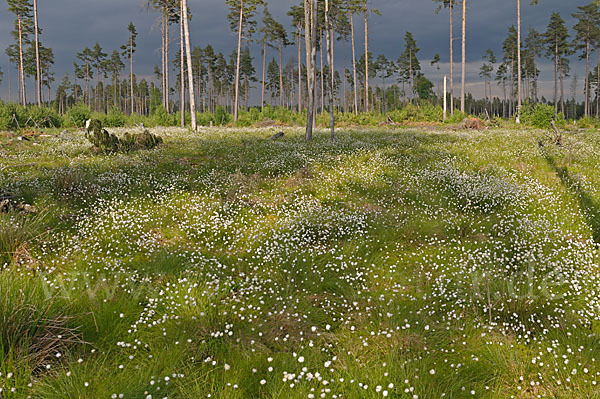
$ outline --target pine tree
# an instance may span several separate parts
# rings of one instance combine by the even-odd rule
[[[248,108],[250,83],[256,81],[255,75],[256,71],[253,65],[253,59],[250,53],[250,48],[247,46],[242,52],[240,63],[240,70],[241,76],[244,82],[244,93],[245,107]],[[282,86],[280,83],[280,88]]]
[[[38,48],[39,66],[41,81],[41,86],[46,88],[47,94],[48,106],[50,105],[51,85],[55,81],[54,74],[51,70],[52,65],[54,65],[55,59],[53,51],[51,48],[46,47],[40,42],[38,44]],[[43,105],[43,96],[40,90],[40,99]]]
[[[68,90],[72,89],[72,84],[70,81],[68,73],[66,73],[56,90],[56,99],[55,103],[59,114],[63,115],[66,111],[69,105],[68,96]]]
[[[129,38],[128,43],[122,46],[121,45],[122,55],[130,60],[130,113],[133,114],[134,112],[134,98],[133,59],[133,54],[135,53],[137,33],[135,26],[132,21],[128,26]]]
[[[25,47],[31,43],[30,37],[34,32],[33,8],[29,0],[7,0],[8,6],[8,11],[12,12],[15,16],[14,27],[11,33],[15,42],[6,49],[6,53],[11,61],[17,65],[19,70],[20,99],[23,106],[27,105],[25,81]]]
[[[561,87],[565,69],[568,65],[568,59],[566,58],[571,52],[569,41],[569,33],[564,21],[559,13],[553,12],[548,26],[546,31],[543,35],[545,47],[545,52],[546,56],[554,60],[554,96],[555,112],[558,112],[558,89],[559,76],[560,74]],[[561,100],[562,111],[564,112],[564,104]]]
[[[101,76],[103,81],[105,73],[104,69],[107,55],[103,50],[98,41],[93,48],[91,57],[92,59],[92,65],[96,70],[96,95],[95,100],[96,110],[99,111],[98,103],[102,104],[99,97],[100,80]],[[102,84],[102,90],[104,91],[104,84]],[[102,102],[104,97],[104,92],[102,98]]]
[[[510,78],[510,106],[508,116],[512,116],[515,111],[515,96],[517,92],[516,82],[518,81],[519,69],[518,71],[517,55],[519,48],[517,39],[518,35],[517,31],[514,25],[509,27],[507,38],[504,41],[502,46],[503,52],[503,61],[506,71]]]
[[[39,29],[38,19],[37,4],[37,0],[33,0],[34,31],[35,54],[36,64],[36,83],[37,81],[36,90],[38,106],[42,106],[42,96],[41,92],[42,84],[42,73],[40,59],[40,47],[39,36],[41,32],[41,29]]]
[[[239,108],[239,91],[241,52],[243,38],[249,39],[254,31],[256,23],[253,19],[257,6],[263,4],[263,0],[224,0],[230,10],[228,17],[230,24],[230,29],[238,34],[236,69],[235,70],[235,90],[234,115],[234,121],[237,121]]]
[[[162,59],[161,74],[161,89],[163,94],[162,99],[163,105],[168,112],[170,112],[169,87],[169,29],[170,25],[179,22],[180,16],[179,4],[180,0],[147,0],[146,3],[148,8],[152,8],[160,13],[161,19],[161,55]]]
[[[120,72],[125,66],[118,51],[114,50],[111,56],[106,63],[106,70],[110,73],[112,73],[113,85],[113,103],[115,107],[118,107],[119,102],[118,100],[117,89],[118,83],[120,79]],[[158,66],[156,66],[155,70],[158,70]]]
[[[484,80],[485,97],[486,101],[486,105],[491,102],[492,95],[491,90],[491,78],[494,71],[494,65],[496,62],[496,58],[494,52],[490,49],[488,49],[485,54],[482,58],[484,62],[480,69],[480,75]],[[488,88],[489,90],[489,97],[488,94]]]
[[[75,73],[77,77],[84,75],[80,78],[84,79],[84,85],[83,90],[84,102],[90,107],[91,105],[89,83],[93,77],[93,73],[91,70],[91,65],[93,61],[93,52],[87,46],[83,51],[77,54],[78,59],[83,62],[83,65],[76,67]]]
[[[538,99],[537,93],[538,89],[537,80],[540,72],[537,67],[537,58],[541,56],[543,47],[543,43],[541,35],[534,29],[530,27],[528,35],[525,41],[524,51],[526,55],[526,65],[525,69],[527,78],[532,80],[531,87],[528,92],[533,97],[533,101],[537,103]]]
[[[412,102],[415,91],[415,77],[419,75],[421,68],[417,55],[420,50],[417,46],[414,38],[411,32],[406,32],[405,37],[405,48],[398,61],[398,65],[399,73],[403,81],[408,83],[409,87],[409,101]]]
[[[394,63],[392,61],[388,60],[385,54],[380,54],[375,61],[374,68],[375,74],[382,78],[381,102],[382,108],[382,112],[386,113],[385,92],[385,79],[389,78],[393,75],[395,67]]]
[[[303,105],[302,104],[302,63],[301,56],[302,44],[301,46],[302,39],[302,35],[303,27],[305,23],[304,18],[304,10],[302,5],[298,6],[292,6],[286,15],[292,17],[292,24],[296,29],[297,58],[298,88],[297,100],[298,104],[298,113],[302,112]],[[263,58],[263,76],[264,74],[264,62],[265,58]],[[263,99],[264,97],[264,88],[263,90]],[[264,82],[264,75],[263,80]]]
[[[586,69],[586,73],[584,82],[585,86],[584,90],[585,100],[584,112],[585,116],[590,116],[590,100],[589,61],[591,52],[593,52],[593,46],[597,46],[598,36],[598,26],[600,23],[600,14],[597,6],[592,3],[587,5],[577,7],[578,11],[572,14],[573,18],[577,19],[577,23],[574,27],[576,34],[573,44],[574,50],[578,50],[582,52],[578,59],[585,59]]]

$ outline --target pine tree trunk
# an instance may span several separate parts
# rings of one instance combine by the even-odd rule
[[[320,89],[321,101],[320,114],[324,113],[325,92],[324,77],[323,51],[324,46],[323,45],[323,32],[321,31],[319,32],[320,50],[320,82],[321,84]]]
[[[327,59],[329,67],[330,81],[329,105],[330,121],[330,126],[331,138],[332,142],[335,141],[335,130],[334,107],[334,76],[333,53],[333,31],[330,24],[329,17],[329,1],[325,0],[325,22],[327,49]]]
[[[166,18],[166,9],[164,6],[163,8],[161,28],[161,63],[162,61],[161,67],[162,71],[161,78],[162,102],[164,108],[167,109],[167,105],[166,94],[167,93],[165,81],[165,51],[166,47],[165,43],[166,43],[165,37],[166,33],[166,28],[165,30],[166,24],[165,20]]]
[[[184,30],[186,53],[187,60],[189,97],[190,108],[191,118],[191,126],[193,131],[197,131],[197,127],[196,106],[194,89],[193,78],[193,72],[192,57],[190,41],[189,26],[188,16],[187,9],[187,0],[182,0],[183,4],[183,16]]]
[[[589,100],[590,98],[589,87],[590,89],[589,74],[589,61],[590,43],[588,38],[586,41],[586,67],[585,88],[585,116],[589,116],[590,114]]]
[[[555,75],[554,96],[555,109],[555,113],[559,112],[558,111],[558,38],[556,38],[555,47],[555,69],[554,67]]]
[[[369,112],[369,73],[368,40],[368,9],[367,0],[365,0],[364,7],[364,12],[365,34],[365,112]]]
[[[598,56],[597,76],[596,89],[596,117],[600,117],[600,48],[597,48]]]
[[[283,106],[284,93],[283,82],[283,76],[282,55],[282,40],[280,37],[279,42],[279,83],[280,87],[279,94],[280,100],[279,98],[280,106]]]
[[[343,75],[343,107],[344,113],[348,113],[347,100],[347,56],[346,52],[347,42],[347,37],[348,36],[344,35],[343,50],[343,56],[344,60],[343,67],[344,72]]]
[[[133,38],[134,37],[130,36],[130,86],[131,106],[131,113],[133,113],[134,105],[134,100],[133,69]]]
[[[358,98],[357,75],[356,59],[355,48],[355,39],[354,32],[353,15],[354,14],[350,13],[351,37],[352,56],[353,72],[353,78],[354,100],[354,112],[357,116],[358,112]]]
[[[185,53],[184,44],[183,9],[183,0],[180,0],[181,17],[180,20],[180,115],[180,124],[182,128],[185,128],[185,82],[184,71]]]
[[[18,24],[19,46],[20,68],[21,97],[23,107],[27,106],[26,95],[25,82],[24,67],[23,44],[22,23],[21,16],[19,13],[18,18]]]
[[[243,24],[243,8],[244,0],[240,0],[240,13],[238,29],[237,59],[236,66],[235,88],[235,92],[234,117],[234,123],[238,118],[239,96],[239,87],[240,71],[241,49],[242,32]]]
[[[462,21],[462,56],[461,87],[461,112],[465,113],[465,101],[466,79],[466,6],[467,0],[463,0]]]
[[[562,60],[563,59],[559,60],[560,76],[560,95],[561,111],[564,115],[565,112],[564,101],[564,72],[562,64]]]
[[[262,77],[261,98],[261,112],[265,111],[264,110],[264,108],[265,100],[264,102],[265,92],[265,83],[266,61],[266,53],[267,45],[266,36],[263,41],[263,58]]]
[[[165,83],[165,91],[166,107],[167,113],[171,114],[170,103],[170,93],[169,70],[169,12],[171,12],[167,9],[166,21],[165,32],[165,67],[164,71]]]
[[[515,62],[515,58],[514,49],[511,55],[511,88],[510,86],[511,91],[510,98],[510,102],[509,117],[513,117],[512,116],[514,112],[514,91],[515,93],[514,86],[514,80],[515,70],[514,66]]]
[[[37,4],[37,0],[33,0],[34,14],[34,28],[35,40],[36,60],[36,64],[37,84],[36,88],[37,92],[37,98],[38,106],[42,106],[41,94],[41,90],[42,86],[41,77],[40,58],[39,49],[39,34],[38,21]]]
[[[412,66],[412,50],[409,50],[409,100],[412,104],[413,96],[413,85]]]
[[[520,0],[517,0],[517,17],[518,21],[517,26],[517,63],[518,99],[516,118],[516,123],[520,125],[520,113],[522,102],[521,72],[521,11]]]
[[[449,8],[450,30],[450,112],[453,117],[454,113],[454,99],[453,92],[454,86],[453,51],[453,14],[454,0],[450,0]]]
[[[313,129],[315,108],[315,86],[316,76],[315,72],[316,56],[316,14],[317,0],[304,0],[305,22],[306,61],[307,73],[308,100],[307,119],[305,137],[305,141],[311,141]]]
[[[302,26],[298,25],[297,43],[298,51],[298,112],[301,113],[302,111],[302,81],[301,58],[301,27]],[[264,74],[263,76],[263,82],[264,80]]]

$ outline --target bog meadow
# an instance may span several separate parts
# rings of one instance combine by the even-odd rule
[[[442,53],[420,62],[419,33],[403,32],[401,54],[373,55],[379,48],[378,23],[400,6],[376,0],[306,0],[286,3],[245,0],[210,1],[223,9],[235,52],[226,56],[211,44],[193,47],[203,29],[196,20],[212,12],[196,0],[144,0],[143,13],[157,24],[152,34],[161,40],[153,76],[143,73],[140,25],[110,26],[125,43],[108,55],[99,43],[74,52],[67,73],[44,38],[56,26],[45,17],[45,2],[34,0],[8,0],[0,18],[14,20],[6,52],[14,75],[0,101],[0,398],[78,399],[121,398],[253,398],[405,398],[600,398],[600,66],[592,63],[600,44],[600,7],[594,3],[512,2],[502,23],[511,27],[474,65],[467,62],[470,33],[467,22],[483,6],[456,0],[412,1],[445,20]],[[521,37],[522,16],[547,11],[542,33],[529,26]],[[64,43],[80,44],[74,36],[55,43],[58,53]],[[56,86],[54,71],[65,75]]]

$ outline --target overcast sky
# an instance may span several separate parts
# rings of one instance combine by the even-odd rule
[[[146,10],[142,0],[38,0],[40,25],[43,29],[42,42],[54,50],[56,61],[54,69],[58,83],[67,71],[71,76],[76,53],[99,42],[105,52],[109,54],[128,40],[127,25],[131,21],[136,25],[139,35],[134,69],[138,75],[151,78],[155,63],[160,65],[160,30],[157,15]],[[404,45],[403,38],[406,31],[412,32],[421,50],[419,57],[426,75],[435,82],[439,82],[439,74],[428,65],[434,54],[439,53],[442,59],[442,73],[448,73],[449,43],[448,15],[446,9],[435,15],[436,4],[431,0],[371,0],[372,6],[380,10],[382,16],[372,15],[369,30],[369,47],[375,56],[384,52],[390,59],[397,59]],[[468,3],[467,33],[468,89],[477,95],[482,95],[483,89],[478,73],[482,56],[487,48],[492,48],[500,57],[502,42],[506,36],[508,27],[516,22],[516,0],[472,0]],[[187,0],[194,17],[190,25],[192,46],[204,46],[210,43],[218,51],[230,54],[236,44],[236,35],[230,32],[226,18],[227,10],[224,0]],[[574,23],[570,13],[575,12],[577,6],[588,4],[589,0],[542,0],[538,6],[531,6],[524,0],[522,8],[522,29],[525,36],[530,26],[544,32],[552,11],[560,12],[571,28]],[[0,48],[4,50],[13,41],[10,34],[13,24],[13,15],[7,11],[6,1],[0,10]],[[291,31],[291,20],[286,14],[288,9],[299,0],[270,0],[269,9]],[[544,60],[540,85],[543,93],[549,96],[553,85],[552,64]],[[0,97],[8,99],[8,61],[3,50],[0,55],[0,67],[5,75],[0,87]],[[457,9],[455,23],[455,62],[460,62],[460,15]],[[361,18],[356,18],[357,58],[363,53],[364,45]],[[254,45],[251,50],[255,58],[256,70],[260,71],[260,48]],[[16,69],[10,70],[13,101],[16,93]],[[580,78],[585,75],[582,63],[574,58],[575,66],[574,70]],[[337,51],[337,61],[341,62],[341,45]],[[295,50],[289,49],[286,56],[295,57]],[[177,43],[173,43],[172,55],[177,51]],[[499,89],[495,88],[495,95],[500,95]]]

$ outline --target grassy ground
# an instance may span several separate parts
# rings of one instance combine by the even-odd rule
[[[80,132],[19,142],[6,135],[0,137],[0,189],[37,208],[36,214],[0,213],[0,398],[8,398],[444,398],[600,398],[600,275],[597,243],[600,239],[600,136],[591,132],[570,133],[560,148],[548,142],[541,131],[494,130],[482,132],[413,129],[342,131],[333,145],[321,131],[312,144],[303,143],[301,130],[289,129],[281,141],[266,140],[271,130],[204,130],[196,134],[174,129],[153,131],[166,139],[161,148],[124,155],[95,155]]]

